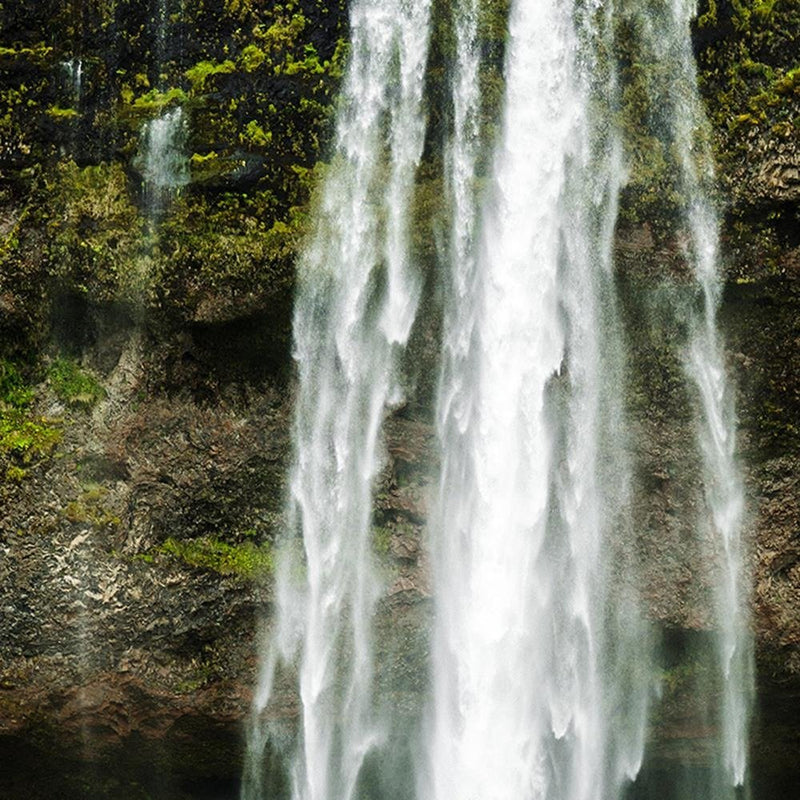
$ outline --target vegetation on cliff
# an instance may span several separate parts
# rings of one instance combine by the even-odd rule
[[[227,318],[270,304],[288,302],[293,279],[292,258],[302,231],[317,164],[329,138],[333,100],[346,55],[344,3],[309,0],[278,3],[213,2],[196,5],[167,2],[163,20],[148,3],[124,2],[71,5],[48,2],[27,13],[7,5],[0,9],[4,39],[0,53],[0,299],[4,312],[2,346],[7,355],[37,347],[48,338],[48,309],[66,294],[80,295],[89,304],[123,303],[131,308],[205,320]],[[160,220],[149,221],[142,185],[141,156],[145,123],[178,105],[188,114],[190,134],[185,158],[192,178]]]

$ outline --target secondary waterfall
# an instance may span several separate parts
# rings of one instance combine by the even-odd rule
[[[436,425],[441,458],[438,493],[429,524],[435,598],[429,707],[422,724],[416,780],[418,800],[616,800],[636,778],[645,756],[649,710],[655,693],[656,658],[639,585],[630,509],[634,462],[624,395],[628,365],[616,296],[612,253],[620,189],[625,182],[614,49],[614,6],[566,0],[511,0],[506,44],[502,117],[496,141],[488,141],[483,115],[481,6],[478,0],[451,1],[450,129],[442,160],[449,216],[440,249],[444,307]],[[381,465],[380,428],[387,409],[400,398],[398,364],[414,321],[420,291],[407,240],[415,170],[425,141],[423,98],[430,11],[426,0],[360,0],[351,7],[352,50],[337,120],[336,150],[319,199],[314,230],[302,259],[294,329],[299,380],[289,504],[291,533],[279,569],[276,621],[265,635],[242,793],[244,800],[264,798],[260,767],[271,733],[266,718],[278,668],[299,657],[300,731],[291,779],[294,800],[351,800],[362,795],[359,779],[366,758],[384,742],[390,723],[374,712],[374,646],[371,619],[379,593],[370,548],[372,485]],[[717,544],[707,561],[721,566],[715,574],[722,773],[711,795],[721,798],[745,781],[752,677],[742,542],[743,492],[736,465],[734,416],[717,325],[719,294],[717,224],[709,197],[710,153],[697,145],[702,115],[692,57],[688,5],[666,3],[643,13],[644,48],[652,53],[672,104],[667,112],[689,233],[687,251],[703,299],[693,319],[686,378],[697,387],[707,505]]]
[[[699,441],[703,458],[705,492],[709,515],[705,523],[711,534],[709,561],[719,572],[714,577],[718,659],[722,698],[720,717],[722,732],[722,763],[730,783],[739,787],[745,783],[748,759],[748,733],[754,690],[753,648],[747,610],[749,587],[745,572],[742,534],[744,507],[742,480],[735,460],[736,424],[732,390],[726,374],[723,344],[717,327],[717,316],[723,288],[719,272],[719,225],[710,196],[714,181],[713,158],[707,140],[700,134],[706,122],[696,88],[697,80],[688,27],[694,14],[694,3],[683,1],[670,6],[673,17],[658,35],[663,36],[666,28],[667,50],[676,69],[673,124],[685,204],[684,215],[690,237],[688,254],[702,299],[693,321],[686,371],[696,385],[703,413],[699,425]]]
[[[188,134],[188,127],[186,117],[181,107],[175,107],[148,121],[142,126],[139,162],[142,173],[145,205],[152,217],[160,214],[178,189],[189,183],[189,164],[186,154],[186,142]]]
[[[151,219],[158,219],[179,190],[190,182],[190,168],[187,150],[187,141],[189,134],[189,117],[181,106],[167,107],[157,116],[143,123],[140,133],[140,144],[137,162],[142,176],[144,205]],[[163,90],[161,70],[165,68],[171,27],[171,0],[157,0],[153,13],[154,34],[155,38],[152,51],[153,69],[157,77],[156,85]],[[183,7],[177,3],[179,11]]]
[[[71,107],[79,112],[81,108],[81,104],[83,91],[83,73],[84,67],[82,58],[75,57],[67,61],[62,62],[62,67],[67,77],[70,96]]]
[[[707,723],[719,727],[718,760],[701,792],[707,797],[734,797],[735,787],[746,786],[751,709],[754,696],[753,648],[748,611],[749,586],[743,540],[744,490],[736,459],[736,422],[732,386],[727,376],[723,343],[717,320],[721,297],[719,224],[713,202],[715,178],[708,128],[698,90],[690,27],[696,8],[692,0],[680,0],[636,12],[646,58],[656,65],[670,65],[657,80],[664,140],[670,145],[670,159],[674,162],[682,228],[685,232],[684,255],[693,275],[697,297],[688,315],[689,339],[684,360],[685,373],[697,396],[697,442],[701,457],[705,505],[697,522],[697,534],[702,546],[704,576],[712,588],[712,617],[716,632],[716,653],[713,659],[698,653],[697,660],[710,674],[706,680],[697,682],[695,704],[699,716],[707,716]]]

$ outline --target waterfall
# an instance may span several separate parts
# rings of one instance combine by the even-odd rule
[[[160,72],[166,60],[167,52],[168,35],[170,4],[171,0],[155,0],[155,7],[153,10],[153,20],[155,32],[153,46],[153,60],[156,73],[160,81]]]
[[[142,176],[144,205],[150,219],[158,219],[179,190],[190,183],[190,166],[187,154],[187,145],[189,133],[189,117],[181,106],[167,107],[158,116],[144,122],[140,131],[140,145],[137,161]],[[156,6],[153,13],[154,37],[152,58],[158,87],[164,89],[162,72],[167,58],[170,22],[170,0],[156,0]]]
[[[675,164],[682,222],[686,230],[684,249],[686,259],[693,272],[697,301],[689,315],[689,340],[684,360],[686,374],[698,397],[697,439],[702,460],[705,506],[697,531],[703,545],[705,570],[713,591],[713,621],[716,628],[716,675],[709,686],[700,687],[709,697],[696,697],[696,704],[720,730],[718,770],[711,776],[707,796],[733,797],[735,787],[746,785],[750,720],[754,691],[753,645],[749,625],[748,602],[749,594],[743,537],[744,511],[744,487],[736,460],[736,420],[732,385],[727,376],[723,343],[717,320],[721,297],[719,223],[713,201],[715,177],[707,123],[698,90],[690,26],[696,10],[693,0],[677,0],[659,6],[640,16],[643,43],[654,64],[669,64],[665,85],[660,86],[664,130]]]
[[[592,119],[589,110],[599,33],[566,2],[512,4],[503,127],[493,162],[490,189],[477,210],[464,187],[475,162],[477,83],[474,7],[465,1],[457,27],[458,64],[453,77],[455,129],[449,168],[454,220],[438,424],[443,459],[438,513],[434,524],[437,600],[434,663],[434,705],[426,783],[420,796],[433,799],[610,798],[637,773],[642,757],[650,679],[648,642],[632,596],[607,586],[618,549],[609,538],[625,520],[611,508],[626,501],[627,482],[618,376],[620,343],[610,276],[611,243],[621,171],[618,142],[607,134],[608,119]],[[468,220],[479,213],[478,236]]]
[[[175,107],[144,123],[142,127],[139,160],[143,180],[145,205],[151,217],[157,217],[175,193],[189,182],[189,164],[186,154],[186,144],[188,133],[187,121],[182,107]]]
[[[292,795],[298,800],[352,800],[365,758],[381,741],[385,728],[372,710],[373,654],[371,619],[379,588],[371,563],[371,489],[382,460],[379,433],[387,407],[401,398],[394,364],[412,330],[420,289],[408,252],[408,209],[425,130],[421,106],[427,53],[429,0],[390,3],[363,0],[351,6],[351,54],[338,117],[336,152],[322,192],[315,230],[302,259],[294,323],[295,354],[299,379],[295,424],[295,462],[291,476],[291,512],[302,535],[304,558],[300,569],[283,569],[279,583],[290,582],[292,573],[305,572],[300,598],[284,585],[278,597],[293,598],[278,606],[279,625],[297,617],[296,604],[301,605],[299,690],[302,703],[301,742],[294,766]],[[268,653],[255,713],[255,733],[261,730],[258,718],[268,702],[269,672],[277,657]],[[249,770],[242,796],[260,796],[256,769]],[[258,758],[263,737],[253,735],[250,746],[251,758]]]
[[[506,41],[503,108],[496,141],[488,142],[482,86],[482,12],[479,0],[452,0],[451,127],[443,161],[449,223],[440,252],[444,305],[436,427],[441,459],[437,500],[429,523],[435,597],[429,708],[422,726],[416,780],[420,800],[619,800],[643,765],[655,671],[654,649],[640,591],[631,513],[633,460],[625,400],[628,364],[615,287],[612,253],[620,190],[625,181],[614,48],[614,5],[564,0],[511,0]],[[372,487],[382,462],[379,431],[387,409],[401,398],[397,366],[413,325],[421,289],[408,252],[408,214],[425,132],[422,108],[430,9],[426,0],[360,0],[351,6],[352,50],[337,119],[336,147],[316,207],[315,226],[302,257],[294,323],[298,384],[288,515],[290,522],[277,579],[276,620],[262,635],[260,679],[253,706],[242,799],[263,799],[262,762],[271,737],[270,710],[278,670],[296,663],[301,704],[299,739],[291,776],[293,800],[352,800],[365,794],[359,782],[366,758],[386,741],[391,723],[375,711],[372,617],[380,589],[371,560]],[[697,388],[707,504],[715,537],[722,764],[726,780],[711,792],[715,800],[744,782],[752,674],[742,542],[742,487],[735,460],[735,422],[717,320],[720,297],[717,224],[709,194],[711,154],[696,139],[702,120],[689,34],[690,9],[677,3],[648,8],[640,33],[667,88],[669,125],[690,234],[687,249],[701,297],[686,358],[688,380]]]
[[[75,110],[80,111],[83,91],[83,60],[77,56],[67,61],[62,62],[61,66],[67,76],[70,93],[70,100]]]

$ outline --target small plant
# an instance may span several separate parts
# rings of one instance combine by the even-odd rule
[[[145,94],[133,100],[131,104],[134,111],[151,116],[156,116],[166,109],[178,105],[182,105],[188,99],[186,94],[180,87],[173,87],[165,91],[161,91],[157,89],[152,89]]]
[[[27,464],[38,458],[48,456],[61,440],[61,432],[46,418],[29,418],[18,411],[0,413],[0,454],[8,454]],[[21,473],[15,473],[17,479],[23,477]]]
[[[74,524],[87,524],[98,530],[107,530],[117,528],[121,521],[117,515],[105,507],[103,501],[108,491],[103,486],[91,485],[84,488],[82,495],[77,499],[70,502],[61,512],[64,518]]]
[[[93,377],[81,369],[75,361],[61,357],[54,360],[48,371],[48,379],[53,390],[60,400],[73,407],[89,408],[105,396],[105,390]]]
[[[392,532],[389,528],[379,526],[373,528],[373,535],[372,544],[374,552],[379,555],[387,555],[390,551],[391,546]]]
[[[57,105],[53,105],[48,108],[46,112],[49,117],[56,120],[69,120],[74,119],[80,116],[80,114],[76,109],[70,108],[63,108]]]
[[[5,477],[7,481],[19,483],[27,477],[28,473],[26,469],[17,465],[12,464],[7,467],[5,471]]]
[[[16,365],[4,359],[0,361],[0,407],[19,409],[27,407],[33,400],[34,392],[26,383]]]
[[[53,420],[31,414],[30,408],[35,396],[34,390],[26,381],[17,365],[7,360],[0,360],[0,457],[4,457],[11,462],[6,464],[4,471],[5,478],[10,481],[19,482],[27,476],[28,472],[25,467],[37,460],[49,456],[61,439],[61,432]]]
[[[222,74],[229,74],[235,72],[236,66],[233,61],[227,60],[220,63],[209,61],[202,61],[190,68],[184,73],[186,78],[191,82],[193,91],[200,92],[204,90],[207,79],[215,75]]]

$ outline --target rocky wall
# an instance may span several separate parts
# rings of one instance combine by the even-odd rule
[[[6,797],[210,797],[235,793],[255,669],[258,620],[270,618],[274,540],[284,528],[285,475],[291,456],[291,300],[296,258],[330,140],[335,93],[347,51],[344,1],[166,0],[0,3],[0,759],[19,768],[0,771],[0,794]],[[697,19],[695,43],[720,176],[726,287],[722,315],[729,365],[738,387],[741,456],[746,475],[760,700],[754,755],[759,785],[785,793],[798,785],[796,711],[800,694],[800,371],[800,239],[798,233],[798,2],[716,2]],[[616,243],[618,283],[630,353],[626,397],[634,428],[637,552],[654,630],[663,642],[667,702],[652,731],[664,762],[697,749],[708,738],[686,707],[691,642],[708,635],[708,600],[691,522],[699,504],[696,454],[687,451],[692,415],[679,355],[685,329],[679,310],[693,298],[681,254],[668,150],[656,120],[640,125],[642,93],[652,81],[634,45],[635,24],[623,14],[616,33],[628,173]],[[438,3],[429,78],[430,132],[416,198],[415,246],[427,276],[426,307],[409,362],[409,403],[387,425],[387,460],[376,494],[374,550],[387,588],[378,613],[380,689],[410,726],[419,715],[426,681],[426,633],[431,611],[424,528],[436,464],[431,415],[437,345],[436,224],[443,216],[439,162],[448,123],[445,83],[452,48],[445,3]],[[155,217],[146,205],[141,156],[144,124],[178,105],[188,114],[188,181]],[[485,4],[484,130],[491,135],[502,84],[504,1]],[[279,685],[274,719],[290,731],[299,709],[289,674]]]

